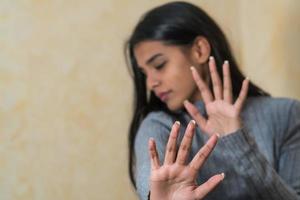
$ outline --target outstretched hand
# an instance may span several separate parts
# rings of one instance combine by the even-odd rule
[[[150,189],[151,193],[150,200],[190,200],[201,199],[217,186],[224,178],[224,174],[218,174],[213,176],[205,183],[199,186],[196,183],[196,178],[199,170],[215,146],[217,142],[218,137],[214,134],[198,152],[190,163],[186,164],[187,159],[195,130],[195,121],[192,120],[188,126],[178,151],[176,151],[176,142],[178,135],[180,126],[179,122],[175,122],[172,128],[166,148],[165,158],[163,165],[160,165],[154,139],[149,139],[149,151],[151,162],[151,166]]]
[[[222,136],[232,133],[241,128],[242,124],[240,116],[241,111],[247,95],[248,90],[249,80],[245,79],[243,82],[241,90],[239,95],[233,104],[232,86],[228,60],[223,63],[223,85],[216,69],[216,64],[214,58],[210,56],[209,65],[210,72],[213,88],[213,95],[206,83],[202,79],[194,67],[191,67],[193,77],[201,93],[202,99],[205,105],[208,117],[207,119],[203,117],[196,107],[193,104],[186,100],[184,103],[185,108],[197,123],[204,132],[210,135],[217,133]]]

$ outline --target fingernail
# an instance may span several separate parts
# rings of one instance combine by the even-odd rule
[[[227,60],[224,61],[225,64],[229,64],[229,61]]]
[[[220,138],[222,136],[218,133],[216,133],[217,137]]]
[[[195,120],[191,120],[191,124],[192,122],[195,126],[196,124]]]
[[[250,80],[249,77],[246,77],[246,80]]]
[[[152,144],[151,145],[155,142],[154,138],[150,137],[148,141],[148,144]]]
[[[210,56],[209,59],[212,60],[215,58],[212,56]]]
[[[184,105],[188,106],[188,105],[192,104],[187,100],[184,100]]]
[[[220,176],[221,174],[223,180],[225,177],[225,173],[221,173]]]
[[[180,122],[178,121],[174,122],[178,125],[180,125]]]
[[[191,70],[195,70],[195,67],[193,66],[190,67]]]

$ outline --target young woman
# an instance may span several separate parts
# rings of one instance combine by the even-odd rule
[[[300,198],[300,103],[295,100],[280,98],[274,98],[252,83],[242,75],[230,49],[229,45],[223,33],[215,22],[201,9],[191,4],[183,2],[173,2],[154,8],[144,15],[135,28],[126,46],[126,51],[134,82],[135,95],[134,100],[134,111],[129,134],[129,163],[131,180],[141,199],[147,199],[150,191],[152,199],[201,199],[213,188],[218,185],[214,190],[207,195],[205,199],[280,199],[291,200]],[[192,135],[190,126],[192,118],[198,123],[193,140],[186,142]],[[216,134],[219,135],[218,143],[204,164],[202,164],[216,142]],[[176,157],[174,149],[181,144],[185,144],[180,146]],[[204,153],[200,148],[207,149],[207,144],[210,148]],[[174,121],[179,121],[181,125],[174,125]],[[195,173],[183,173],[187,171]]]

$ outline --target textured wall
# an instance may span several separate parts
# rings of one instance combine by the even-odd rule
[[[0,199],[7,200],[41,200],[63,200],[136,199],[127,177],[126,137],[131,111],[131,103],[132,85],[123,59],[122,46],[139,17],[146,10],[165,1],[130,0],[124,1],[116,0],[0,0]],[[231,41],[239,61],[242,65],[245,72],[250,78],[276,96],[287,96],[300,98],[299,81],[300,24],[299,17],[300,2],[296,0],[260,1],[245,1],[231,0],[225,1],[211,0],[209,1],[193,1],[208,11],[221,25]]]

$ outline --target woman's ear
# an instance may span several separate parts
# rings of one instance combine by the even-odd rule
[[[192,47],[192,52],[193,60],[198,64],[202,64],[207,63],[209,57],[211,53],[211,47],[208,41],[205,37],[201,36],[198,36],[194,41]]]

